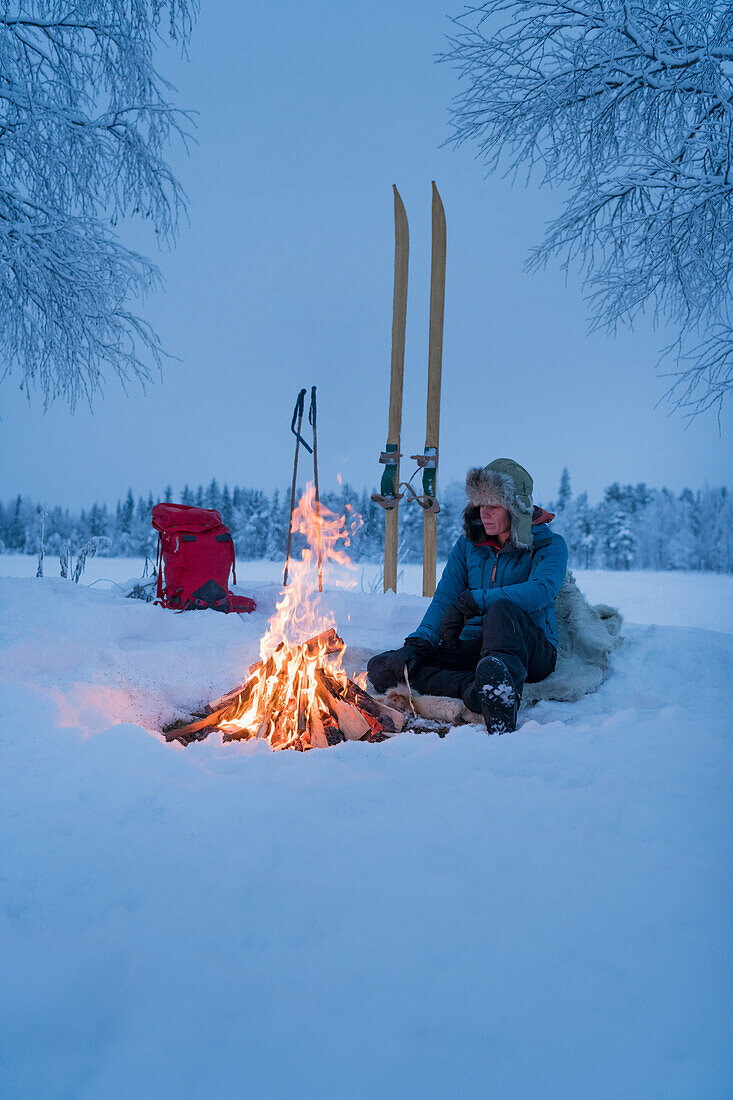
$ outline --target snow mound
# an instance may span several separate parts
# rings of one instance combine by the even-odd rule
[[[182,714],[242,679],[276,598],[276,586],[258,585],[254,615],[177,614],[64,581],[0,580],[1,856],[0,936],[4,947],[0,1049],[4,1095],[28,1097],[120,1098],[444,1096],[615,1100],[619,1096],[723,1097],[729,1084],[730,932],[731,636],[701,628],[628,624],[601,689],[576,703],[542,700],[524,716],[518,734],[489,738],[477,725],[454,729],[447,737],[400,735],[378,745],[351,743],[305,754],[272,752],[263,743],[224,744],[214,736],[185,750],[165,744],[156,733],[160,719]],[[420,620],[421,599],[332,591],[325,594],[352,656],[393,646]]]

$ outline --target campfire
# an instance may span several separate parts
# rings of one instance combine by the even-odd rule
[[[224,741],[264,739],[275,749],[297,749],[323,748],[348,740],[380,741],[402,730],[406,715],[371,698],[361,686],[347,677],[342,667],[345,644],[338,634],[331,610],[323,610],[318,592],[315,547],[320,539],[323,562],[343,566],[351,565],[345,549],[356,524],[349,530],[345,517],[334,516],[322,504],[316,505],[313,484],[309,484],[294,513],[293,528],[307,540],[300,559],[293,564],[290,583],[283,591],[260,645],[260,659],[249,668],[247,680],[193,715],[194,721],[177,721],[164,728],[165,739],[187,745],[219,730]]]

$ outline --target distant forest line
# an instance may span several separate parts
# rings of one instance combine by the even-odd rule
[[[725,487],[675,493],[665,488],[653,490],[645,485],[610,484],[599,503],[591,506],[586,493],[573,494],[569,472],[564,470],[556,500],[542,503],[557,514],[551,528],[562,534],[569,545],[570,565],[580,568],[690,570],[733,572],[733,494]],[[38,554],[42,529],[45,556],[61,555],[68,544],[75,553],[96,535],[111,540],[103,555],[155,558],[157,534],[151,525],[152,507],[160,499],[217,509],[233,535],[239,560],[284,560],[288,528],[290,489],[269,494],[253,488],[221,486],[215,479],[206,487],[185,486],[179,495],[168,485],[161,496],[134,497],[132,490],[112,509],[96,503],[78,512],[39,503],[20,496],[0,505],[0,553]],[[362,522],[352,537],[348,552],[353,561],[378,562],[383,556],[384,521],[382,509],[371,501],[369,491],[358,492],[344,483],[338,490],[322,492],[322,503],[335,514],[360,515]],[[462,529],[465,494],[462,484],[454,481],[441,491],[438,521],[438,557],[444,561]],[[400,509],[399,559],[403,563],[420,562],[422,555],[422,510],[415,503],[403,503]]]

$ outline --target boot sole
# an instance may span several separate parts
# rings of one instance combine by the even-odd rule
[[[515,731],[518,705],[516,692],[505,665],[498,658],[486,657],[480,661],[476,671],[476,692],[481,703],[481,710],[489,735]]]

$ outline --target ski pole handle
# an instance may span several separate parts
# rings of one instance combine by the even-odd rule
[[[315,503],[317,522],[318,554],[318,582],[319,592],[323,592],[322,561],[322,538],[320,506],[318,460],[317,439],[317,415],[316,386],[312,386],[311,391],[311,398],[308,417],[313,433],[314,484],[315,492]]]
[[[291,431],[296,437],[297,443],[301,443],[310,454],[313,450],[301,435],[300,430],[304,413],[304,403],[306,391],[304,387],[299,393],[294,409],[291,424]],[[296,426],[296,419],[297,421],[297,429]]]
[[[316,386],[311,386],[311,396],[308,417],[309,423],[313,430],[315,436],[317,424],[317,415]]]
[[[295,497],[297,477],[299,447],[301,442],[311,454],[311,449],[300,434],[304,412],[304,401],[306,389],[302,388],[296,400],[291,425],[291,431],[296,438],[293,474],[291,488],[289,522],[286,556],[283,579],[283,586],[287,586],[291,551],[293,514],[295,503]]]

